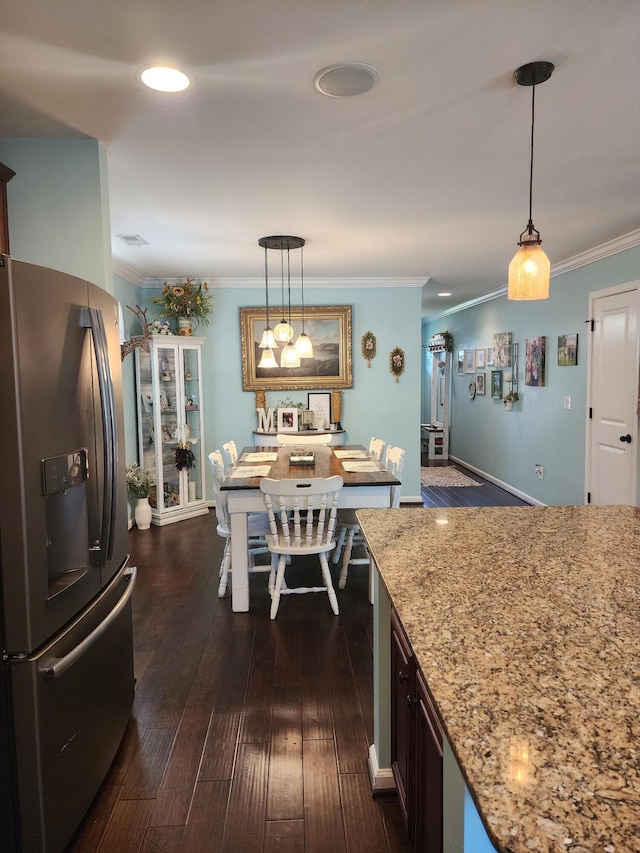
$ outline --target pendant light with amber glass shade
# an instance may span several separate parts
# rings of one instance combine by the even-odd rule
[[[542,250],[540,234],[534,227],[532,220],[532,201],[535,101],[535,86],[549,79],[555,66],[549,61],[537,61],[522,66],[514,72],[514,77],[519,86],[532,86],[532,109],[529,192],[529,219],[526,230],[520,234],[519,249],[509,265],[508,276],[508,298],[512,300],[530,300],[545,299],[549,297],[550,263],[546,253]]]

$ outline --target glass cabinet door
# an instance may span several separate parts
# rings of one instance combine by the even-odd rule
[[[175,346],[163,346],[159,345],[155,348],[156,366],[156,375],[158,382],[157,398],[159,405],[156,421],[160,433],[157,437],[161,473],[157,483],[157,505],[166,508],[181,506],[180,476],[175,466],[175,452],[180,439],[179,418],[180,413],[179,390],[179,378],[176,373],[177,363]]]
[[[185,347],[182,351],[184,386],[184,422],[183,441],[190,446],[195,458],[195,464],[193,468],[185,471],[188,479],[186,498],[190,502],[203,499],[202,466],[202,438],[201,415],[200,384],[200,350],[196,348]]]

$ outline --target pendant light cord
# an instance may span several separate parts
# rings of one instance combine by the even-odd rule
[[[532,219],[532,197],[533,175],[534,140],[535,105],[535,90],[536,86],[534,82],[532,86],[532,102],[531,125],[530,167],[529,198],[529,214],[528,233],[531,234],[534,229]]]
[[[287,270],[288,292],[288,323],[290,328],[292,329],[291,322],[291,295],[290,272],[290,251],[288,243],[287,246]],[[291,336],[289,342],[291,344],[293,340],[293,332],[291,332]]]
[[[266,323],[267,329],[269,326],[269,309],[268,286],[268,272],[267,249],[266,245],[264,250],[265,256],[264,258],[265,262],[265,290],[266,300],[265,298],[266,306]]]
[[[304,249],[302,246],[300,250],[301,252],[301,308],[302,330],[302,334],[305,335],[305,322],[304,299]]]

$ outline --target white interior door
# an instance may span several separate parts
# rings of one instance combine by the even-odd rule
[[[636,488],[639,365],[638,360],[638,283],[632,283],[628,289],[591,294],[591,316],[594,321],[590,358],[590,434],[587,450],[587,499],[591,504],[606,505],[634,505]]]

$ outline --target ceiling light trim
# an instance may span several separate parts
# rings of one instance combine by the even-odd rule
[[[360,62],[343,62],[328,66],[318,71],[314,78],[314,86],[318,92],[329,97],[340,98],[357,97],[368,93],[377,86],[380,80],[380,72],[374,66]]]

